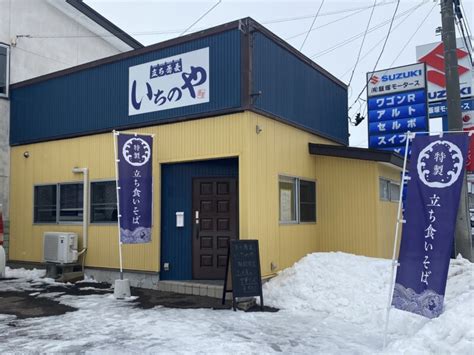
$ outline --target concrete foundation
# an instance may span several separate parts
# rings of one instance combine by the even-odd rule
[[[129,272],[123,272],[123,278],[130,280],[130,286],[135,287],[151,289],[158,289],[159,277],[159,273],[151,273]],[[106,282],[111,284],[115,284],[115,280],[120,280],[120,272],[116,270],[109,270],[99,269],[85,268],[85,274],[86,278],[91,278],[99,282]]]

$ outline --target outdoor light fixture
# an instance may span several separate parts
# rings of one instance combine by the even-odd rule
[[[25,151],[23,154],[24,158],[28,158],[30,155],[29,151]]]
[[[256,134],[258,134],[262,132],[262,128],[258,125],[256,125]]]

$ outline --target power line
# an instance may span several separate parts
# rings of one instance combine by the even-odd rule
[[[468,30],[467,25],[465,26],[463,22],[464,16],[459,5],[460,5],[460,2],[454,3],[455,11],[455,23],[458,29],[458,32],[462,35],[463,41],[470,58],[470,62],[473,63],[472,50],[472,45]],[[466,38],[466,32],[468,35],[469,41],[469,45],[468,42]],[[466,29],[463,28],[466,27]]]
[[[426,3],[419,4],[415,10],[415,11],[410,11],[405,18],[404,18],[392,29],[392,33],[402,25],[411,15],[415,13],[415,12],[419,8],[423,5],[427,4],[429,2],[424,2]],[[361,58],[362,60],[372,53],[385,39],[385,35],[384,37],[373,45]],[[345,76],[351,71],[352,67],[350,67],[340,76],[343,77]]]
[[[466,26],[468,33],[469,38],[473,37],[472,36],[472,34],[471,29],[469,24],[465,18],[466,11],[465,10],[463,5],[463,1],[460,1],[460,3],[463,15],[464,22],[466,23]]]
[[[331,21],[319,26],[315,27],[311,30],[311,32],[321,28],[326,27],[330,25],[348,18],[356,15],[362,12],[366,11],[366,9],[361,9],[363,10],[358,10],[358,11],[351,14],[347,15],[335,20]],[[284,38],[285,41],[288,41],[301,36],[307,33],[306,31],[291,36],[289,37]]]
[[[314,31],[316,30],[327,26],[334,23],[338,22],[342,20],[356,15],[363,12],[372,7],[373,6],[369,6],[357,10],[357,11],[348,15],[342,17],[333,21],[331,21],[320,26],[315,27],[310,31]],[[283,39],[286,41],[288,41],[298,37],[306,34],[308,32],[304,31],[306,32],[301,32],[299,33]],[[376,5],[377,7],[381,6],[385,6],[396,2],[396,0],[393,1],[380,3]],[[347,12],[349,11],[344,11]]]
[[[470,58],[471,64],[473,61],[473,59],[471,49],[466,38],[465,32],[463,26],[463,25],[460,20],[461,19],[457,19],[455,22],[459,32],[462,34],[463,41]]]
[[[351,83],[356,69],[360,59],[360,57],[369,27],[370,25],[377,1],[378,0],[374,0],[374,2],[365,31],[359,50],[356,61],[349,80],[348,86],[350,86]]]
[[[363,31],[333,46],[314,54],[314,55],[310,56],[311,59],[316,58],[329,53],[347,44],[352,43],[356,39],[362,37],[366,31]],[[430,0],[426,0],[421,3],[416,5],[401,13],[395,16],[395,20],[409,13],[427,3]],[[379,29],[392,22],[392,20],[388,19],[370,28],[366,33],[371,33]]]
[[[359,10],[365,11],[365,10],[369,9],[373,6],[371,5],[369,6],[364,6],[360,7],[341,10],[321,13],[320,12],[319,17],[330,16],[338,14],[341,14],[349,12],[355,12]],[[288,22],[313,18],[313,15],[307,15],[303,16],[300,16],[273,20],[263,21],[262,24],[271,24],[284,22]],[[382,3],[377,4],[377,6],[383,6],[391,4],[396,2],[396,0],[395,0],[387,2],[387,1],[380,2]],[[302,35],[306,33],[307,32],[304,32],[299,35]]]
[[[302,50],[311,31],[317,18],[322,7],[325,1],[326,0],[322,0],[322,1],[318,9],[316,14],[315,15],[311,25],[303,41],[299,50],[300,51]]]
[[[37,39],[72,38],[96,38],[115,37],[115,35],[108,32],[100,34],[68,35],[36,35],[32,34],[24,35],[19,35],[19,36]],[[354,12],[350,14],[312,29],[313,31],[318,29],[340,21],[346,18],[353,16],[370,8],[372,6],[355,8],[329,12],[325,13],[320,13],[318,17],[340,14],[350,12]],[[149,36],[181,33],[186,29],[182,28],[180,29],[171,29],[159,31],[146,31],[132,32],[120,31],[120,33],[132,36]],[[303,16],[277,19],[273,20],[262,21],[261,24],[270,24],[288,22],[308,19],[313,17],[313,15],[309,16]],[[285,39],[286,40],[292,39],[298,37],[307,33],[307,31],[303,32]],[[397,0],[380,3],[376,6],[385,6],[393,3]],[[198,27],[196,31],[204,30],[206,27]]]
[[[60,60],[56,58],[46,56],[42,54],[28,50],[24,48],[22,48],[17,45],[11,48],[14,50],[19,50],[45,59],[53,61],[69,66],[77,65],[77,63],[71,63]]]
[[[428,18],[431,13],[437,5],[437,3],[434,3],[434,4],[422,21],[408,40],[399,52],[395,58],[392,62],[389,67],[392,67],[396,61],[404,51],[407,47],[411,41],[417,33],[421,28]]]
[[[360,7],[336,11],[332,11],[324,13],[320,13],[317,17],[329,16],[351,12],[352,13],[335,20],[313,28],[311,32],[327,26],[358,14],[371,8],[373,6],[363,6],[365,7]],[[18,37],[26,37],[32,39],[48,39],[65,38],[63,39],[72,38],[98,38],[115,37],[114,34],[107,32],[108,33],[76,35],[41,35],[43,34],[36,35],[32,34],[24,35],[18,35]],[[157,31],[142,31],[134,32],[120,31],[121,34],[126,34],[132,36],[148,36],[172,34],[179,34],[186,30],[183,28],[175,28],[177,29],[172,29]],[[313,18],[313,15],[309,16],[303,16],[293,17],[262,21],[261,24],[271,24],[303,20]],[[389,5],[395,3],[396,0],[391,1],[385,1],[377,4],[377,7]],[[307,31],[297,34],[285,39],[288,40],[301,36],[307,33]],[[205,29],[205,27],[199,27],[195,30],[198,31]]]
[[[177,37],[179,37],[183,35],[189,30],[203,18],[208,14],[222,2],[222,0],[217,0],[219,1],[210,8],[194,22],[185,30]]]
[[[376,69],[381,57],[382,57],[384,51],[393,25],[394,20],[400,4],[400,0],[398,0],[395,9],[394,13],[393,13],[389,28],[384,42],[380,53],[379,55],[372,71],[372,75]],[[349,108],[349,110],[351,109],[355,102],[357,102],[362,94],[366,88],[368,84],[367,79],[366,82],[363,88],[355,101]]]

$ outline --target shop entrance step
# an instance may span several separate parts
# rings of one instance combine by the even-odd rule
[[[223,281],[219,280],[187,280],[181,281],[163,280],[158,282],[157,289],[161,291],[178,293],[183,294],[187,294],[200,296],[204,296],[216,298],[222,298],[223,288]],[[231,295],[232,294],[228,293],[226,299],[231,299]]]

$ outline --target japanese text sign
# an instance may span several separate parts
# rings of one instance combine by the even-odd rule
[[[119,211],[120,233],[120,241],[127,244],[138,243],[146,243],[151,241],[152,213],[152,151],[153,137],[144,135],[117,134],[117,151],[118,177],[117,186],[119,190]]]
[[[164,110],[209,102],[209,74],[209,47],[138,65],[129,68],[129,116],[133,115]]]
[[[367,93],[368,97],[391,94],[405,91],[422,89],[425,88],[425,67],[423,63],[415,64],[372,72],[367,73]]]
[[[369,148],[381,149],[400,153],[405,151],[406,132],[428,131],[427,101],[426,90],[425,67],[423,63],[411,65],[368,73],[367,93],[368,101],[368,137]]]
[[[437,136],[417,136],[414,140],[412,146],[412,155],[409,169],[411,178],[408,183],[405,210],[405,215],[406,222],[403,227],[399,256],[399,264],[393,296],[392,303],[396,308],[432,318],[439,316],[443,310],[443,304],[450,258],[452,247],[456,220],[464,174],[464,170],[468,144],[468,134],[446,134],[441,138]]]

